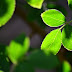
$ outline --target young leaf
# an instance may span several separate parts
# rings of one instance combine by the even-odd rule
[[[30,6],[31,6],[35,8],[41,9],[42,5],[42,4],[44,0],[26,0]]]
[[[72,9],[72,0],[68,0],[68,4],[71,9]]]
[[[60,29],[56,29],[56,30],[51,31],[45,38],[42,43],[41,48],[45,53],[50,53],[50,52],[56,55],[60,49],[61,45],[61,33]]]
[[[64,47],[68,50],[72,50],[72,26],[68,25],[66,25],[63,30],[62,33],[62,42]]]
[[[48,10],[47,10],[41,14],[42,19],[44,22],[46,24],[52,27],[56,27],[61,25],[65,23],[65,16],[59,11],[55,9],[50,9]]]
[[[22,56],[26,54],[25,53],[28,51],[29,45],[29,38],[24,36],[25,35],[22,35],[20,36],[14,40],[12,40],[10,44],[7,48],[7,52],[9,57],[11,61],[15,64],[17,63],[19,59],[21,59]]]
[[[6,23],[12,16],[15,9],[15,0],[0,0],[0,27]]]

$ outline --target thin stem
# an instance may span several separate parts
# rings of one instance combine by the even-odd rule
[[[66,25],[65,23],[61,28],[60,26],[60,30]]]
[[[72,20],[67,23],[68,24],[72,22],[72,21]]]
[[[66,25],[72,22],[72,20],[68,22],[66,22],[61,28],[60,26],[60,30]]]

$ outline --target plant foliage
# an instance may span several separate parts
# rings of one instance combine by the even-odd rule
[[[29,3],[28,4],[35,8],[41,9],[42,5],[42,4],[44,0],[25,0]]]
[[[72,21],[72,20],[68,22],[66,22],[66,18],[65,17],[62,13],[62,11],[61,13],[59,8],[59,11],[57,6],[56,8],[56,6],[52,4],[46,6],[50,9],[45,10],[43,13],[40,12],[44,11],[43,10],[42,5],[44,1],[48,2],[46,1],[48,0],[26,0],[27,3],[31,6],[35,8],[40,9],[42,8],[42,11],[36,10],[35,11],[39,12],[38,13],[37,13],[33,11],[33,13],[31,14],[29,14],[30,19],[33,14],[36,15],[34,14],[38,14],[31,19],[35,19],[33,18],[36,17],[38,20],[37,16],[38,17],[37,15],[38,15],[41,13],[41,19],[42,17],[43,22],[47,25],[51,27],[55,27],[57,28],[53,30],[48,34],[47,34],[43,41],[41,45],[41,49],[44,51],[37,50],[33,52],[31,52],[27,57],[26,54],[27,53],[29,49],[30,43],[29,37],[28,37],[23,34],[22,34],[18,37],[11,41],[9,45],[5,46],[7,45],[0,45],[0,72],[9,72],[10,66],[10,60],[15,66],[16,64],[14,71],[17,72],[31,72],[29,71],[34,72],[35,70],[33,69],[37,68],[42,69],[50,69],[55,67],[58,66],[59,62],[56,56],[55,56],[59,51],[61,47],[62,44],[67,50],[72,51],[72,26],[70,25],[69,25]],[[0,27],[6,24],[12,16],[14,12],[15,8],[15,0],[0,0]],[[66,61],[64,61],[62,65],[63,69],[62,71],[60,69],[60,72],[70,72],[71,71],[71,67],[69,63]],[[72,0],[68,0],[68,6],[69,6],[71,10],[72,8]],[[40,16],[39,16],[39,21],[41,21]],[[21,60],[21,59],[25,62],[20,62]],[[21,58],[24,57],[24,59]]]
[[[8,21],[12,16],[14,12],[15,8],[15,0],[0,0],[0,27],[6,24]]]
[[[60,49],[61,48],[61,44],[63,44],[64,47],[70,51],[72,50],[72,45],[71,47],[72,43],[72,26],[68,25],[68,24],[72,22],[72,21],[68,22],[66,22],[65,16],[59,11],[56,9],[49,9],[47,10],[41,14],[41,17],[44,23],[49,26],[51,27],[55,27],[62,26],[60,28],[52,31],[46,36],[41,45],[41,49],[47,54],[52,53],[56,55]],[[68,4],[71,9],[72,7],[72,0],[68,0]],[[31,3],[32,0],[31,0],[29,0],[30,3],[35,5],[37,4]],[[33,0],[35,2],[37,0]],[[42,1],[37,1],[39,2],[40,2]],[[37,2],[35,3],[39,4]],[[52,7],[52,6],[53,5],[49,6]],[[62,29],[62,34],[61,32]],[[55,5],[54,6],[55,8]]]
[[[43,50],[47,53],[51,52],[56,55],[60,49],[61,45],[61,41],[62,43],[61,38],[61,30],[60,29],[56,29],[56,30],[51,31],[45,38],[42,43],[41,48]]]
[[[11,61],[15,64],[19,63],[18,62],[18,60],[20,60],[22,56],[24,56],[28,50],[29,46],[29,42],[30,42],[28,37],[25,37],[23,33],[22,35],[21,35],[17,38],[16,39],[11,41],[9,45],[8,47],[7,45],[7,53]]]
[[[65,16],[59,11],[55,9],[51,9],[47,10],[41,14],[42,19],[44,22],[46,24],[52,27],[57,27],[65,23]]]

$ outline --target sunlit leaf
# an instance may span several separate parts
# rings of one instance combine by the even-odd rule
[[[0,0],[0,27],[3,25],[8,22],[8,21],[12,16],[15,9],[15,0]]]
[[[20,58],[24,55],[25,55],[29,48],[29,38],[28,37],[24,37],[26,36],[22,34],[23,35],[21,35],[17,38],[16,39],[11,41],[9,46],[7,48],[8,55],[11,61],[15,64],[17,63]]]
[[[72,9],[72,0],[68,0],[68,4],[71,9]]]
[[[44,52],[48,54],[49,53],[51,52],[56,55],[60,49],[61,47],[61,33],[60,29],[56,29],[56,30],[51,31],[45,38],[42,43],[41,48]]]
[[[71,65],[66,61],[64,61],[63,64],[63,72],[71,72]]]
[[[64,47],[69,50],[72,50],[72,26],[68,25],[66,25],[63,30],[62,33],[62,42]]]
[[[41,14],[42,19],[44,22],[46,24],[52,27],[56,27],[61,25],[65,23],[65,16],[59,11],[55,9],[50,9],[48,10],[47,10]]]
[[[31,6],[35,8],[41,9],[42,5],[42,4],[44,0],[26,0],[30,6]]]

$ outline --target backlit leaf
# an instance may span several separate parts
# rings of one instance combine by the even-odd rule
[[[55,9],[50,9],[48,10],[47,10],[41,14],[42,19],[44,22],[46,24],[52,27],[56,27],[61,25],[65,23],[65,16],[59,11]]]
[[[60,49],[61,47],[61,33],[60,29],[56,29],[56,30],[51,31],[45,38],[42,43],[41,48],[45,53],[50,53],[50,52],[56,55]]]
[[[24,36],[25,35],[20,35],[19,37],[14,40],[12,40],[7,48],[7,52],[9,57],[11,61],[15,64],[17,63],[19,59],[21,59],[23,55],[25,55],[29,48],[29,38]]]
[[[15,9],[15,0],[0,0],[0,27],[3,25],[8,22],[8,21],[12,16]]]
[[[41,9],[42,5],[42,4],[44,0],[26,0],[30,6],[31,6],[35,8]]]

